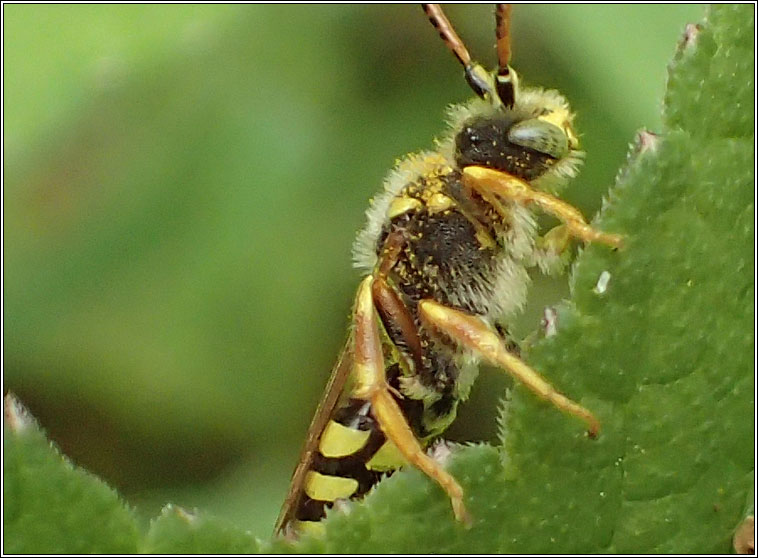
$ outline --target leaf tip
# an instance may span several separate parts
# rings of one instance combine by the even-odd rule
[[[682,53],[690,49],[695,45],[700,34],[703,28],[700,24],[688,23],[685,27],[685,29],[677,45],[677,54]]]
[[[28,410],[13,393],[9,392],[4,396],[4,420],[7,427],[13,432],[17,434],[22,434],[30,430],[39,428],[35,419]]]
[[[636,137],[635,152],[638,155],[642,155],[651,152],[655,152],[659,147],[661,140],[659,135],[644,129],[638,132]]]

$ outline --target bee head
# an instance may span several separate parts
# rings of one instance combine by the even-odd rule
[[[454,118],[456,131],[454,139],[456,163],[460,166],[477,165],[499,170],[528,181],[539,178],[557,167],[560,174],[571,175],[578,161],[578,139],[572,127],[573,116],[564,98],[555,92],[536,90],[520,90],[516,72],[510,66],[510,5],[498,4],[496,10],[496,26],[498,69],[491,73],[473,61],[467,49],[438,4],[426,4],[423,8],[445,43],[464,67],[466,80],[479,98],[466,107],[461,118]]]
[[[536,179],[550,171],[565,159],[576,158],[578,141],[572,125],[572,115],[562,98],[552,92],[528,91],[524,97],[525,103],[518,103],[513,107],[501,106],[487,110],[472,110],[467,118],[460,125],[454,139],[456,161],[459,166],[478,165],[502,171],[527,181]]]

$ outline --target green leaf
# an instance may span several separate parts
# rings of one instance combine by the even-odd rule
[[[223,521],[187,511],[175,506],[167,505],[161,514],[151,525],[141,552],[148,554],[247,554],[257,552],[257,544],[253,536]]]
[[[145,538],[140,533],[133,513],[112,489],[94,476],[74,466],[53,447],[35,421],[12,394],[5,397],[4,464],[4,552],[12,554],[131,554],[139,552],[150,554],[248,554],[258,551],[257,543],[251,534],[221,520],[186,511],[176,506],[167,505],[159,517],[152,522]]]
[[[137,551],[138,534],[136,522],[132,512],[111,488],[90,474],[74,466],[49,443],[36,423],[10,393],[5,399],[4,470],[4,533],[3,552],[10,554],[28,554],[133,553]]]
[[[728,553],[733,532],[741,520],[754,466],[753,414],[754,406],[754,252],[753,7],[720,5],[710,8],[705,25],[688,27],[671,66],[665,102],[665,127],[658,136],[643,131],[596,224],[599,229],[624,234],[625,246],[617,252],[593,245],[580,254],[571,277],[572,300],[557,310],[557,333],[538,342],[528,360],[561,390],[595,412],[604,426],[599,440],[588,440],[580,423],[560,413],[518,385],[503,412],[503,447],[475,446],[456,452],[449,469],[463,485],[475,523],[469,531],[454,522],[448,501],[440,489],[416,470],[403,471],[382,482],[363,502],[327,516],[323,537],[305,537],[297,544],[275,541],[269,550],[290,552],[421,553]]]

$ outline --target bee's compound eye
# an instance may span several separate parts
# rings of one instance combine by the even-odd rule
[[[542,119],[535,118],[515,123],[508,131],[508,139],[511,143],[537,151],[558,159],[568,154],[571,147],[567,132],[559,127]]]

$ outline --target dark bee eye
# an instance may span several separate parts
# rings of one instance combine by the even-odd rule
[[[549,122],[536,118],[514,124],[508,131],[508,139],[511,143],[532,149],[558,159],[566,155],[569,151],[569,140],[566,133],[560,128]]]

